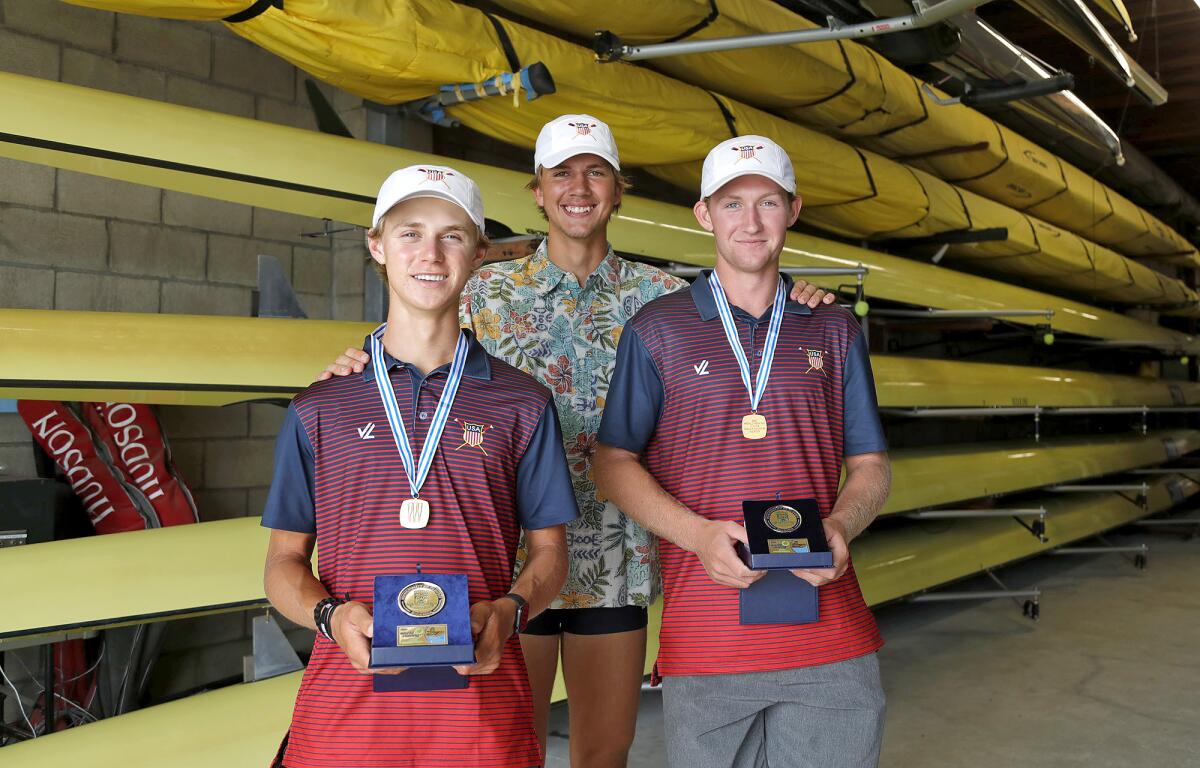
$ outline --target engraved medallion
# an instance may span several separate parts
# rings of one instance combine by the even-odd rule
[[[742,422],[742,434],[746,439],[755,440],[763,439],[767,433],[767,424],[765,418],[761,415],[757,413],[750,413],[743,417]]]
[[[421,581],[411,583],[403,588],[398,595],[398,606],[406,614],[415,618],[426,618],[437,614],[444,606],[446,601],[445,594],[441,587],[432,582]]]
[[[793,507],[780,504],[768,508],[764,514],[764,521],[769,529],[779,533],[789,533],[799,529],[801,522],[800,513]]]
[[[420,529],[426,527],[429,520],[430,510],[428,502],[419,498],[406,499],[402,504],[400,512],[400,524],[407,529]]]

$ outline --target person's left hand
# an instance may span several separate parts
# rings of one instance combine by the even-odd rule
[[[797,577],[816,587],[832,582],[841,577],[846,571],[849,561],[849,554],[845,528],[839,520],[829,517],[822,520],[824,530],[829,546],[834,558],[834,565],[830,568],[823,568],[791,569],[791,573]]]
[[[821,304],[833,304],[837,297],[833,292],[828,292],[800,278],[795,278],[789,298],[801,304],[806,304],[811,308],[815,308]]]
[[[512,634],[516,609],[516,604],[512,599],[502,598],[495,601],[481,601],[472,605],[470,612],[472,632],[475,637],[475,647],[476,663],[471,665],[457,665],[453,668],[461,675],[478,675],[489,674],[497,669],[501,661],[504,646]]]

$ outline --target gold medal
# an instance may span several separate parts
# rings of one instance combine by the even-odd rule
[[[445,605],[445,594],[441,587],[432,582],[418,581],[405,586],[398,595],[398,605],[404,613],[415,618],[425,618],[437,614]]]
[[[778,504],[767,509],[764,514],[764,521],[768,528],[778,533],[790,533],[800,528],[801,518],[800,513],[793,507],[786,505]]]
[[[764,417],[756,412],[753,412],[743,417],[742,422],[742,434],[746,439],[755,440],[763,439],[767,433],[767,423]]]
[[[399,516],[402,527],[409,529],[420,529],[426,527],[429,519],[430,511],[428,502],[419,498],[412,498],[404,501],[401,507]]]

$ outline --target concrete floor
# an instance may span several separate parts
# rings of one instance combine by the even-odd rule
[[[1036,623],[1022,616],[1020,608],[1008,599],[969,603],[898,604],[876,611],[887,643],[880,657],[889,706],[881,766],[894,768],[1049,766],[1103,768],[1181,768],[1200,764],[1200,538],[1186,541],[1177,536],[1131,532],[1110,537],[1114,543],[1150,543],[1149,569],[1140,572],[1118,555],[1041,557],[1003,569],[999,574],[1010,588],[1042,587],[1041,618]],[[644,693],[637,736],[629,764],[635,768],[665,765],[660,694]],[[565,707],[553,712],[547,768],[567,768],[567,724]],[[988,589],[992,583],[983,577],[958,585],[963,589]]]

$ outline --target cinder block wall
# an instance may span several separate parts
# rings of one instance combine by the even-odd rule
[[[278,257],[310,317],[361,320],[365,253],[359,231],[340,233],[334,240],[301,236],[324,229],[322,221],[0,158],[0,307],[75,310],[250,315],[258,253]],[[315,130],[316,126],[304,92],[305,73],[228,31],[222,24],[180,22],[95,11],[52,0],[0,0],[0,70]],[[224,408],[160,408],[160,415],[182,473],[194,492],[204,521],[259,514],[270,480],[273,443],[283,410],[266,404]],[[170,695],[241,673],[241,654],[248,652],[249,615],[240,613],[172,623],[153,689],[158,696]],[[30,436],[16,414],[0,414],[0,480],[34,475]],[[363,139],[367,117],[360,97],[321,86],[355,135]]]

